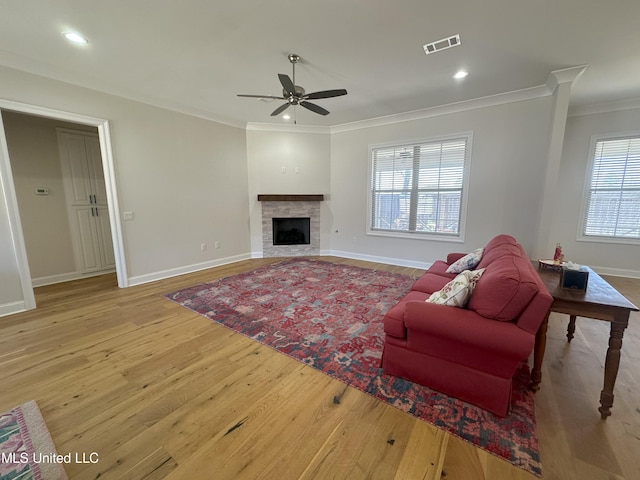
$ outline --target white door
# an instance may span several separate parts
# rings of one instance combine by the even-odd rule
[[[76,267],[78,273],[91,273],[115,269],[115,258],[112,241],[104,177],[98,136],[92,133],[58,128],[58,139],[62,171],[63,175]]]
[[[81,273],[89,273],[102,270],[102,263],[100,255],[99,239],[94,216],[95,207],[76,206],[71,208],[73,213],[71,227],[72,234],[78,244],[76,249],[76,266]]]
[[[99,247],[102,269],[115,269],[116,265],[115,257],[112,242],[112,234],[110,225],[109,212],[107,205],[95,207],[96,215],[94,218],[96,225],[97,234],[99,243]]]
[[[91,203],[92,185],[87,156],[87,152],[84,135],[72,134],[66,131],[58,130],[58,142],[63,176],[65,184],[65,196],[69,205],[88,205]]]

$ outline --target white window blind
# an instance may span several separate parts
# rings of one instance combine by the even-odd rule
[[[375,147],[371,149],[372,160],[370,231],[378,231],[432,234],[447,236],[460,236],[466,171],[468,163],[468,145],[471,136],[459,138],[404,145]]]
[[[605,237],[621,239],[640,239],[640,136],[626,138],[604,139],[596,141],[592,159],[592,166],[589,179],[582,233],[586,237]]]

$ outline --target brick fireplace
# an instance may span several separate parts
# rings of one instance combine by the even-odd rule
[[[310,256],[319,255],[320,251],[320,202],[324,199],[324,195],[257,195],[262,207],[262,231],[263,257],[300,256]],[[275,244],[273,232],[273,218],[280,219],[293,219],[308,218],[310,227],[308,243],[280,245]]]

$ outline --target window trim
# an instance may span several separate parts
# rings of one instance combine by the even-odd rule
[[[442,241],[452,243],[463,243],[465,239],[469,186],[473,140],[473,130],[459,133],[402,141],[404,140],[369,145],[367,160],[368,165],[367,186],[366,235],[393,238],[402,238],[433,241]],[[372,229],[373,205],[373,193],[372,189],[373,175],[373,153],[374,149],[394,147],[409,147],[422,144],[442,142],[466,139],[466,148],[464,161],[460,211],[459,235],[450,235],[433,233],[385,230]]]
[[[586,225],[586,217],[589,197],[589,193],[595,160],[595,152],[597,143],[601,141],[625,139],[627,138],[640,137],[640,130],[636,131],[623,132],[612,134],[597,134],[591,136],[588,158],[588,162],[585,175],[578,227],[576,240],[580,242],[602,243],[636,245],[640,245],[640,238],[632,238],[603,236],[587,235],[584,233]]]

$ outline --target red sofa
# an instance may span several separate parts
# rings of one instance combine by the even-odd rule
[[[432,293],[440,290],[455,277],[456,273],[447,273],[446,268],[466,254],[449,254],[446,261],[436,261],[421,278],[416,281],[410,292],[388,311],[384,318],[385,337],[382,364],[385,373],[405,378],[468,402],[501,416],[508,414],[511,397],[512,378],[518,365],[529,357],[534,345],[536,332],[548,313],[553,300],[521,247],[512,236],[500,235],[491,240],[484,248],[481,260],[475,269],[485,269],[477,283],[465,308],[459,308],[426,302]]]

